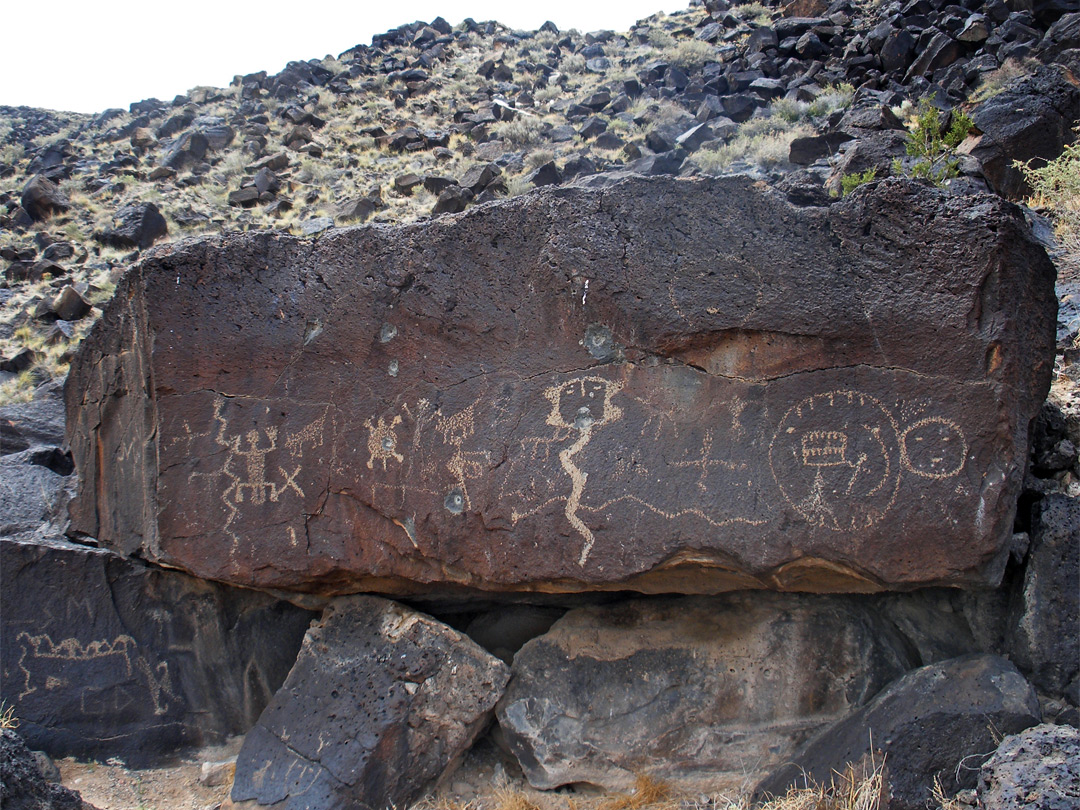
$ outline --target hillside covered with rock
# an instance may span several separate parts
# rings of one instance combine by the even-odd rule
[[[0,593],[4,806],[78,806],[79,798],[37,778],[51,756],[120,764],[136,774],[189,757],[225,808],[371,808],[473,803],[484,810],[728,809],[778,797],[836,807],[861,790],[866,809],[1080,807],[1076,728],[1080,722],[1080,150],[1080,14],[1057,0],[706,2],[617,31],[511,30],[495,22],[412,22],[340,54],[92,116],[0,106]]]

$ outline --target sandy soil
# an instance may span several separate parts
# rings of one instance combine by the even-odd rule
[[[79,762],[70,758],[55,761],[60,771],[63,785],[79,792],[84,800],[100,810],[214,810],[226,802],[231,785],[231,778],[225,785],[210,787],[199,783],[202,762],[220,762],[236,755],[241,741],[237,739],[229,745],[204,749],[172,766],[142,770],[127,769],[120,761],[113,760],[109,763]]]
[[[237,754],[240,739],[227,747],[205,749],[170,767],[141,770],[126,769],[122,764],[82,763],[69,758],[57,761],[64,785],[80,792],[83,799],[101,810],[246,810],[254,803],[233,804],[229,798],[231,779],[223,786],[209,787],[199,783],[202,762],[220,762]],[[613,796],[594,789],[568,787],[553,791],[538,791],[528,785],[516,763],[487,738],[481,741],[467,753],[459,767],[432,793],[414,805],[414,810],[589,810]],[[697,809],[726,807],[728,803],[718,796],[692,796],[680,803]]]

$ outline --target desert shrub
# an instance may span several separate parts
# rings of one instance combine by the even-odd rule
[[[809,104],[806,112],[808,116],[816,118],[827,115],[838,109],[848,108],[854,95],[855,89],[850,83],[842,82],[842,83],[827,85],[814,101]]]
[[[766,127],[759,129],[760,125],[747,131],[742,130],[729,142],[721,145],[714,149],[703,149],[692,155],[691,162],[706,174],[718,174],[737,161],[743,161],[767,168],[786,162],[789,156],[791,143],[794,138],[812,134],[812,129],[804,125],[785,127],[781,129]]]
[[[1040,167],[1032,166],[1035,161],[1015,162],[1014,166],[1020,170],[1033,193],[1028,201],[1029,205],[1046,209],[1055,222],[1055,234],[1063,250],[1062,261],[1080,270],[1080,142],[1065,146],[1060,156]]]
[[[716,60],[716,49],[708,43],[698,40],[685,40],[672,47],[667,48],[664,55],[666,60],[684,70],[698,70],[707,62]]]
[[[914,163],[906,165],[898,159],[893,164],[894,173],[928,181],[939,186],[959,174],[959,161],[954,150],[967,136],[974,126],[970,117],[960,109],[953,110],[951,123],[947,131],[943,128],[939,111],[924,99],[920,104],[908,137],[906,153],[915,159]]]
[[[755,1],[751,2],[738,4],[732,7],[731,13],[740,19],[746,21],[752,21],[759,25],[766,25],[770,24],[772,19],[770,10],[760,2]]]
[[[1032,74],[1039,65],[1038,61],[1028,58],[1021,59],[1009,58],[1000,67],[983,75],[975,92],[969,99],[970,103],[978,104],[1001,93],[1009,84],[1018,79]]]
[[[543,140],[544,126],[541,120],[533,116],[517,115],[512,120],[496,122],[491,128],[492,135],[501,140],[507,141],[516,146],[528,146]]]
[[[535,150],[526,156],[525,162],[529,169],[535,169],[551,161],[555,158],[555,153],[553,150],[544,148]]]
[[[843,196],[846,196],[860,186],[876,180],[877,170],[876,166],[861,172],[852,173],[844,175],[841,179],[841,183]]]
[[[650,28],[647,34],[647,39],[650,45],[659,49],[666,49],[675,47],[676,41],[672,35],[660,28]]]

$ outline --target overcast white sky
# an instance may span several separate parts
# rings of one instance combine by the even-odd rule
[[[289,61],[336,55],[355,45],[370,44],[372,35],[418,19],[428,21],[441,15],[453,25],[470,16],[478,21],[494,19],[513,28],[535,29],[550,18],[561,30],[576,28],[583,32],[605,28],[624,32],[636,21],[659,11],[671,12],[688,7],[688,0],[550,0],[524,3],[513,0],[413,0],[409,2],[320,0],[283,3],[272,0],[187,0],[178,3],[159,0],[12,0],[0,15],[4,31],[0,76],[0,103],[92,113],[152,96],[167,100],[197,85],[226,86],[234,75],[258,71],[278,72]]]

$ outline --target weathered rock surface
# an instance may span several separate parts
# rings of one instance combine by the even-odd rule
[[[398,229],[358,228],[327,233],[314,242],[264,232],[163,248],[129,274],[73,366],[67,390],[69,438],[83,488],[71,512],[74,529],[117,549],[228,582],[331,593],[617,589],[700,592],[752,587],[830,591],[994,583],[1007,556],[1028,447],[1028,426],[1046,394],[1054,339],[1053,268],[1013,207],[991,196],[961,198],[902,181],[885,181],[828,208],[799,208],[744,178],[695,181],[638,178],[611,188],[546,190],[451,219]]]
[[[1080,500],[1056,494],[1043,498],[1036,508],[1029,554],[1024,571],[1024,580],[1010,611],[1007,647],[1010,658],[1040,690],[1057,697],[1065,694],[1071,683],[1074,691],[1080,674]]]
[[[0,805],[6,810],[95,810],[92,806],[82,800],[78,793],[46,780],[39,769],[36,758],[16,732],[7,728],[0,730]]]
[[[485,727],[510,675],[507,667],[463,635],[422,614],[378,597],[342,597],[328,606],[321,621],[310,628],[292,671],[244,742],[237,761],[232,800],[252,800],[284,810],[407,807],[451,768]]]
[[[835,771],[842,772],[845,763],[855,762],[874,749],[885,752],[891,793],[888,810],[922,810],[927,806],[935,779],[939,779],[946,796],[953,796],[960,789],[975,787],[979,759],[995,748],[995,734],[1012,734],[1041,722],[1036,692],[1010,662],[994,655],[971,655],[920,668],[903,676],[862,708],[814,737],[798,755],[758,786],[758,792],[781,796],[789,786],[807,777],[826,785]],[[967,768],[956,767],[966,757]]]
[[[912,666],[902,638],[862,601],[848,597],[801,597],[760,593],[626,602],[613,606],[570,611],[548,633],[526,644],[514,657],[513,678],[498,708],[500,727],[531,784],[542,789],[582,781],[613,789],[633,786],[636,774],[646,773],[690,787],[735,788],[786,759],[818,729],[847,715]]]
[[[0,590],[2,692],[20,720],[19,730],[30,745],[54,755],[98,758],[121,757],[129,766],[144,767],[186,746],[218,743],[251,727],[289,671],[311,614],[262,594],[199,581],[181,573],[154,569],[104,550],[74,545],[61,540],[43,541],[4,537],[0,542],[0,561],[5,585]]]
[[[62,470],[55,469],[54,454],[43,447],[0,456],[0,536],[9,535],[36,530],[43,523],[61,522],[71,494]]]
[[[99,240],[104,244],[119,248],[134,248],[145,249],[161,238],[167,235],[168,229],[167,222],[154,203],[139,203],[126,206],[117,211],[113,219],[113,226],[98,236]]]
[[[981,769],[977,791],[979,806],[985,810],[1074,810],[1080,806],[1080,731],[1073,727],[1041,724],[1005,738]]]

